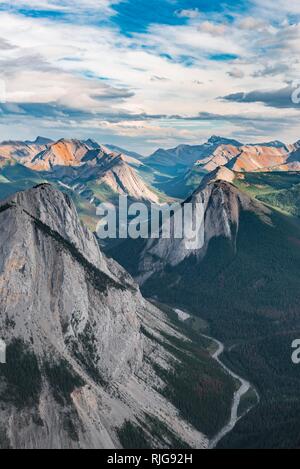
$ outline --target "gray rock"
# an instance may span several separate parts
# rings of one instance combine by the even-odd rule
[[[152,367],[145,359],[151,351],[165,367],[170,367],[174,358],[165,349],[142,334],[140,325],[145,324],[150,329],[180,336],[158,309],[143,299],[137,286],[127,272],[102,254],[95,238],[79,221],[75,207],[68,197],[50,186],[45,184],[11,197],[0,206],[0,334],[7,347],[7,364],[0,371],[0,447],[25,448],[117,448],[121,446],[117,430],[128,420],[141,423],[147,413],[155,416],[172,430],[176,436],[194,447],[207,447],[207,439],[179,417],[178,411],[157,390],[157,384],[163,386]],[[166,446],[163,442],[151,442],[153,438],[149,433],[149,444]]]

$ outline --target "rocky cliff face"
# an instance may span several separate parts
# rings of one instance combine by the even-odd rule
[[[208,176],[190,198],[181,205],[185,211],[188,204],[192,207],[191,215],[185,217],[183,237],[177,239],[173,227],[170,239],[164,239],[162,235],[157,239],[149,240],[140,256],[139,273],[139,282],[143,283],[155,273],[162,271],[168,266],[176,266],[187,258],[195,256],[198,260],[204,258],[210,239],[221,237],[228,238],[234,247],[239,227],[239,219],[241,211],[248,211],[257,213],[264,221],[268,222],[268,209],[264,206],[239,190],[231,182],[234,174],[226,168],[219,168]],[[220,180],[224,177],[228,180]],[[175,226],[172,221],[171,227]]]
[[[0,205],[0,327],[1,337],[7,346],[7,363],[0,368],[0,446],[18,448],[112,448],[121,446],[118,431],[127,420],[143,423],[146,414],[156,416],[162,424],[172,429],[174,435],[191,446],[202,447],[208,443],[205,437],[180,418],[175,407],[158,393],[157,388],[164,385],[144,357],[152,353],[166,368],[171,367],[172,357],[160,344],[153,345],[150,339],[141,332],[143,326],[180,337],[160,311],[145,301],[130,276],[117,264],[103,256],[93,235],[80,224],[73,204],[67,196],[47,185],[41,185],[26,192],[17,194]],[[163,438],[158,445],[169,446]],[[149,434],[149,445],[154,438]]]
[[[149,188],[135,170],[129,165],[125,156],[121,154],[113,153],[106,153],[102,150],[94,150],[86,154],[82,161],[84,165],[78,173],[78,180],[80,180],[82,184],[86,181],[94,180],[96,185],[100,186],[102,184],[111,189],[112,193],[123,195],[127,195],[133,199],[142,201],[143,200],[155,203],[159,203],[159,198],[155,192]]]

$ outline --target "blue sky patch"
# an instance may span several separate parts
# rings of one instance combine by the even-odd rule
[[[0,134],[5,138],[21,138],[30,139],[38,134],[57,136],[91,137],[140,150],[143,154],[160,146],[173,146],[177,143],[191,143],[206,139],[215,127],[219,134],[249,141],[279,139],[291,142],[299,139],[299,119],[300,105],[292,103],[291,96],[299,97],[298,82],[300,74],[299,52],[300,36],[300,2],[260,0],[10,0],[0,1],[0,19],[2,27],[0,33],[1,64],[0,85]],[[295,83],[293,90],[288,84]]]
[[[209,59],[213,61],[217,61],[221,62],[226,61],[230,61],[238,59],[238,55],[232,54],[213,54],[209,56]]]
[[[114,10],[118,13],[113,19],[121,29],[123,33],[128,34],[136,32],[144,32],[150,24],[158,24],[179,25],[187,23],[190,19],[188,16],[184,16],[184,14],[179,14],[184,10],[198,10],[203,13],[208,14],[214,14],[226,11],[226,15],[230,16],[228,12],[239,12],[246,8],[249,3],[249,0],[238,0],[227,2],[216,0],[150,0],[126,0],[114,6]]]

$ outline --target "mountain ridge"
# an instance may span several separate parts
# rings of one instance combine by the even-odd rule
[[[260,397],[259,405],[237,423],[235,428],[217,446],[223,448],[261,448],[296,447],[298,443],[298,425],[300,410],[298,368],[292,363],[290,351],[292,342],[298,336],[300,318],[297,306],[300,300],[299,291],[300,267],[300,220],[282,213],[253,198],[250,192],[252,179],[260,187],[264,180],[283,185],[294,184],[278,173],[270,173],[270,178],[261,173],[244,173],[245,180],[240,180],[241,189],[229,182],[220,180],[217,170],[211,180],[209,176],[204,187],[200,185],[186,203],[199,199],[205,207],[204,220],[204,234],[195,250],[187,248],[180,240],[162,238],[141,243],[128,243],[110,252],[140,283],[142,293],[146,296],[155,296],[156,300],[197,316],[202,320],[208,321],[214,336],[225,343],[224,361],[239,374],[247,378],[257,390]],[[288,190],[284,189],[283,197],[287,198]],[[297,181],[298,175],[294,173],[293,178]],[[195,215],[203,217],[203,211]]]
[[[200,427],[211,436],[226,422],[234,387],[231,381],[200,344],[196,344],[161,311],[142,297],[137,285],[124,269],[101,252],[95,237],[79,222],[74,204],[69,197],[48,184],[42,183],[25,192],[19,192],[0,204],[0,305],[1,309],[0,322],[1,335],[7,346],[7,363],[1,367],[0,447],[20,448],[119,448],[137,444],[141,447],[188,447],[207,448],[208,438]],[[222,402],[218,400],[213,381],[207,384],[221,413],[213,422],[206,417],[207,407],[199,405],[199,394],[196,387],[197,404],[190,416],[183,412],[183,397],[172,399],[165,389],[175,391],[172,376],[191,365],[181,363],[186,355],[185,347],[197,346],[203,351],[197,367],[209,366],[213,377],[225,388],[225,396]],[[182,348],[181,356],[176,354]]]

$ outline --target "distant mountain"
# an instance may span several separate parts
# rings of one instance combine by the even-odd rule
[[[191,194],[201,182],[204,177],[211,172],[215,171],[220,167],[225,167],[236,172],[257,172],[290,171],[296,171],[300,170],[300,151],[298,143],[289,146],[277,141],[263,144],[254,144],[244,145],[237,142],[225,143],[220,139],[213,137],[211,141],[212,145],[216,143],[217,147],[212,147],[212,152],[204,153],[199,160],[196,161],[194,165],[175,177],[170,178],[159,185],[160,189],[165,191],[170,196],[184,198]]]
[[[68,140],[62,139],[57,142],[48,145],[46,149],[34,156],[27,164],[28,167],[37,171],[51,171],[53,168],[63,166],[77,166],[81,164],[81,160],[90,149],[88,145],[78,140]]]
[[[96,141],[92,139],[87,139],[89,140],[85,140],[83,143],[87,145],[88,147],[92,149],[96,149],[100,147],[100,145]]]
[[[131,200],[157,203],[168,200],[165,195],[152,188],[150,184],[144,182],[143,177],[136,171],[135,160],[131,157],[114,153],[102,145],[95,144],[91,141],[63,140],[48,144],[40,152],[40,146],[30,147],[33,153],[23,159],[19,157],[0,157],[0,201],[17,192],[28,189],[42,182],[50,182],[57,188],[68,194],[75,202],[81,218],[90,228],[94,231],[99,220],[96,213],[96,206],[102,202],[109,202],[117,204],[119,195],[128,195]],[[21,145],[22,151],[28,148],[29,142]],[[10,155],[12,146],[10,142],[9,147]],[[41,137],[36,140],[41,142]]]
[[[80,223],[72,200],[46,183],[20,193],[0,204],[0,309],[0,335],[6,346],[6,363],[0,367],[0,414],[1,448],[25,449],[122,448],[207,448],[209,440],[228,420],[235,383],[210,356],[208,350],[210,343],[195,333],[188,335],[188,329],[143,299],[137,286],[129,275],[117,264],[103,255],[94,236]],[[194,384],[187,381],[186,376],[194,376]],[[189,391],[189,406],[185,403]]]
[[[288,145],[279,141],[275,141],[259,144],[250,144],[246,145],[236,140],[216,136],[212,136],[206,143],[199,145],[180,145],[175,148],[166,150],[160,149],[148,157],[143,157],[137,153],[128,151],[113,145],[102,145],[92,139],[84,140],[70,140],[62,139],[57,142],[53,142],[49,139],[39,136],[34,142],[3,142],[0,146],[0,162],[9,159],[16,160],[32,170],[42,173],[42,177],[48,178],[62,182],[73,187],[73,181],[76,180],[76,187],[83,191],[88,200],[100,200],[113,198],[117,195],[124,192],[136,199],[137,195],[146,194],[146,200],[154,201],[172,198],[179,198],[184,199],[197,188],[205,176],[223,166],[235,172],[300,171],[300,142]],[[107,167],[108,155],[114,165],[119,160],[118,169],[121,161],[123,167],[121,183],[116,182],[116,172],[105,177],[103,171]],[[96,191],[91,187],[86,188],[81,185],[86,182],[86,173],[91,175],[90,187],[99,175],[101,189]],[[103,169],[100,163],[100,155],[103,159]],[[97,160],[96,166],[90,163]],[[125,176],[125,164],[128,165]],[[122,189],[122,178],[125,185]],[[91,166],[96,168],[93,173]],[[81,181],[82,176],[85,181]]]
[[[45,137],[39,136],[33,141],[30,141],[28,140],[24,142],[25,144],[30,145],[36,145],[43,146],[48,145],[53,143],[55,142],[51,139]]]
[[[20,162],[25,163],[33,157],[38,153],[45,149],[47,144],[44,139],[37,138],[35,142],[10,141],[5,141],[0,144],[0,158],[14,159],[18,159]]]
[[[120,153],[124,155],[129,156],[135,159],[139,160],[143,160],[145,157],[140,154],[136,152],[125,149],[115,145],[109,144],[105,144],[105,147],[109,149],[111,151],[116,153]]]
[[[200,145],[180,145],[175,148],[166,150],[162,149],[158,150],[149,157],[145,158],[144,163],[153,168],[160,171],[164,174],[176,175],[179,172],[191,167],[198,161],[208,157],[221,145],[229,145],[238,146],[241,144],[235,140],[214,136],[205,143]]]
[[[126,159],[123,155],[111,153],[111,154],[104,153],[103,150],[91,150],[85,154],[81,161],[81,165],[76,172],[76,177],[72,177],[71,183],[81,195],[87,194],[88,198],[102,200],[102,192],[109,190],[112,195],[126,195],[135,200],[146,201],[155,203],[159,203],[159,195],[154,190],[147,186],[134,169],[127,163]]]
[[[247,172],[256,171],[260,171],[265,168],[271,168],[284,163],[288,157],[288,152],[286,147],[277,147],[253,145],[245,145],[238,147],[230,145],[220,145],[207,160],[198,161],[196,164],[202,167],[203,170],[209,172],[220,166],[226,166],[235,171],[243,171]]]
[[[260,143],[248,144],[248,146],[254,146],[267,147],[271,147],[285,149],[288,151],[288,146],[284,143],[280,141],[277,140],[273,141]]]
[[[30,161],[25,165],[32,170],[42,172],[45,177],[54,181],[59,180],[68,184],[71,188],[75,188],[76,192],[94,202],[100,202],[108,197],[113,198],[119,195],[127,195],[133,199],[157,203],[159,202],[159,196],[145,184],[139,175],[135,172],[133,158],[122,154],[114,153],[104,146],[90,140],[84,142],[77,140],[67,140],[63,139],[46,146],[47,148],[33,157]],[[137,162],[137,166],[143,163]]]
[[[127,151],[119,147],[112,145],[100,145],[99,148],[101,148],[105,153],[110,154],[121,155],[124,161],[125,161],[131,166],[136,169],[141,169],[144,165],[142,161],[143,157],[140,155],[134,152]]]

